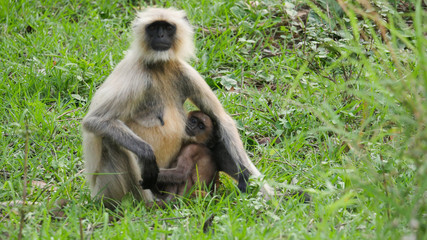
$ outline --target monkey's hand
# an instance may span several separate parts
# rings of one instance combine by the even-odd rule
[[[159,170],[154,153],[151,148],[149,148],[145,149],[143,156],[140,156],[139,159],[142,164],[142,174],[141,179],[142,177],[141,185],[143,189],[155,189],[156,187],[157,178],[159,173]]]

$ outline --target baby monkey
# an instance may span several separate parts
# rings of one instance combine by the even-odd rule
[[[214,126],[209,116],[200,111],[193,111],[188,114],[185,131],[189,138],[183,145],[175,161],[171,163],[171,168],[165,169],[160,169],[157,181],[159,188],[163,193],[162,195],[155,194],[164,201],[170,201],[176,196],[182,196],[190,192],[191,188],[195,185],[204,186],[210,186],[218,177],[218,168],[213,158],[212,160],[212,153],[210,149],[215,144],[214,131]]]

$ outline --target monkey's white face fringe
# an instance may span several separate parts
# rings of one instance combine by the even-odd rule
[[[134,32],[134,40],[132,44],[132,48],[137,48],[138,50],[132,52],[140,53],[145,63],[149,63],[162,62],[181,59],[186,60],[194,56],[193,29],[187,19],[184,11],[178,10],[171,8],[166,9],[158,8],[148,8],[137,14],[137,17],[132,24]],[[166,51],[154,51],[147,43],[146,30],[145,30],[148,25],[157,21],[165,21],[176,26],[176,32],[175,41],[170,49]]]

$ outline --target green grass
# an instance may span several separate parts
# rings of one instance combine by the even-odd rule
[[[25,215],[22,233],[25,239],[143,239],[147,238],[198,239],[416,239],[427,239],[427,128],[427,61],[426,48],[427,18],[425,1],[375,1],[374,11],[366,11],[366,6],[350,0],[343,9],[334,1],[258,1],[171,1],[153,1],[159,6],[173,6],[186,10],[196,32],[197,58],[192,63],[212,87],[227,110],[237,122],[245,146],[253,161],[268,181],[281,194],[303,189],[313,197],[307,205],[295,198],[287,199],[280,195],[267,202],[258,193],[258,181],[253,181],[248,194],[240,194],[236,191],[235,182],[223,175],[220,190],[203,198],[185,199],[162,210],[149,208],[128,198],[117,211],[107,210],[92,200],[83,173],[80,122],[96,89],[120,61],[129,45],[130,25],[136,11],[145,4],[137,1],[6,1],[0,1],[0,127],[1,131],[0,146],[0,238],[18,238],[22,211]],[[23,200],[24,160],[28,156],[28,175],[27,202],[36,204],[23,207],[19,204],[8,206],[9,202]],[[59,210],[55,203],[60,199],[70,200]],[[213,215],[212,225],[204,232],[205,222]],[[298,13],[301,20],[290,18]],[[26,153],[26,135],[29,139]]]

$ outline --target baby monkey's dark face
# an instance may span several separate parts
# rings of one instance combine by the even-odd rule
[[[197,142],[200,143],[206,143],[211,139],[213,132],[213,125],[211,120],[209,116],[200,111],[193,111],[188,114],[188,118],[186,124],[186,132],[189,136],[193,136],[196,137]]]

